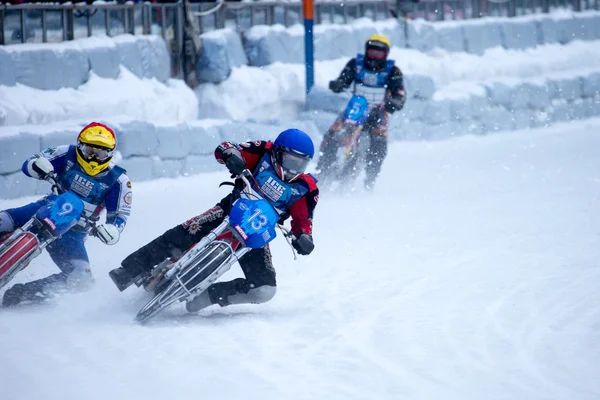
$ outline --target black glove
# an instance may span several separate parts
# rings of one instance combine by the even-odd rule
[[[243,171],[246,167],[246,163],[242,156],[240,152],[236,150],[235,152],[231,152],[225,164],[228,169],[233,176],[240,176]]]
[[[339,93],[343,91],[344,89],[344,84],[342,81],[335,79],[337,80],[334,80],[329,82],[329,89],[331,90],[335,93]]]
[[[383,106],[386,111],[390,113],[393,113],[402,109],[404,104],[405,99],[406,98],[402,97],[397,98],[387,97],[384,102],[384,106]]]
[[[311,235],[302,233],[300,236],[294,238],[292,241],[293,246],[300,255],[307,255],[311,253],[314,249],[314,245],[313,240]]]

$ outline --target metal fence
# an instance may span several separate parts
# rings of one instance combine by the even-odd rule
[[[197,34],[220,28],[231,28],[242,32],[255,25],[265,25],[281,24],[288,26],[302,22],[302,4],[301,0],[283,1],[255,1],[245,2],[227,1],[195,3],[180,0],[176,3],[127,2],[58,4],[54,3],[30,3],[15,5],[0,2],[0,45],[37,42],[57,42],[92,36],[112,36],[125,33],[136,34],[157,34],[166,39],[172,56],[174,77],[186,76],[185,57],[190,54],[190,37],[197,39]],[[315,5],[315,24],[346,23],[354,19],[365,17],[375,20],[389,19],[392,13],[407,18],[421,18],[432,21],[441,20],[478,18],[485,16],[513,16],[547,12],[559,8],[575,10],[600,9],[600,0],[367,0],[316,0]]]
[[[0,3],[0,45],[30,42],[55,42],[96,35],[115,35],[124,33],[139,34],[159,34],[172,41],[185,20],[183,1],[175,3],[91,3],[60,4],[52,3],[30,3],[15,5]],[[315,2],[315,24],[346,23],[354,19],[364,17],[379,20],[390,18],[390,10],[410,18],[421,18],[432,21],[440,20],[477,18],[485,16],[514,16],[546,12],[560,7],[571,10],[600,9],[600,0],[397,0],[393,1],[377,0],[326,1]],[[188,3],[188,8],[196,18],[201,32],[228,27],[242,32],[255,25],[265,25],[281,24],[288,26],[302,22],[302,1],[269,1],[244,2]]]

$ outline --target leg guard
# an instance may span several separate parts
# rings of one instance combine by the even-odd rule
[[[372,188],[380,172],[384,160],[387,154],[387,137],[382,135],[371,134],[370,139],[370,145],[366,160],[366,171],[365,188]]]
[[[142,247],[123,260],[121,264],[124,269],[128,271],[130,275],[136,276],[140,273],[150,271],[153,267],[169,257],[178,257],[190,247],[198,242],[211,230],[220,224],[224,218],[224,211],[219,207],[215,207],[202,214],[191,219],[169,230],[146,245]]]
[[[0,233],[9,232],[13,232],[16,228],[13,221],[11,216],[5,211],[0,211]]]

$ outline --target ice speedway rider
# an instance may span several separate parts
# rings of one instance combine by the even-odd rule
[[[354,84],[353,90],[354,94],[364,96],[368,102],[370,111],[363,129],[369,134],[370,142],[366,158],[366,173],[365,188],[372,188],[379,173],[383,162],[387,154],[387,139],[389,114],[402,109],[405,101],[405,93],[402,73],[392,60],[387,59],[390,49],[390,42],[386,36],[375,34],[368,38],[366,42],[364,55],[359,54],[348,62],[337,79],[330,81],[329,87],[334,93],[339,93]],[[320,147],[321,155],[316,170],[321,171],[335,163],[335,159],[339,145],[334,134],[342,128],[342,119],[338,118],[325,135]],[[354,168],[353,164],[348,164],[347,168]],[[342,171],[343,175],[351,171]]]
[[[215,150],[215,156],[218,162],[225,165],[232,174],[237,176],[246,168],[253,172],[256,187],[274,207],[282,211],[280,223],[291,216],[291,229],[294,236],[292,243],[299,254],[308,255],[314,248],[312,237],[312,222],[313,212],[318,200],[317,180],[304,171],[314,155],[314,144],[305,132],[295,129],[289,129],[280,133],[274,142],[266,141],[257,141],[238,144],[229,142],[221,143]],[[225,197],[213,208],[171,229],[131,254],[123,260],[120,267],[110,271],[110,275],[117,288],[122,291],[168,257],[178,256],[220,224],[229,213],[235,200],[234,191]],[[238,261],[245,277],[226,282],[218,282],[212,285],[204,292],[186,304],[188,312],[195,312],[214,304],[224,307],[232,304],[263,303],[272,299],[276,292],[276,277],[269,246],[251,250]]]
[[[97,223],[94,234],[107,245],[117,244],[131,210],[132,196],[131,184],[124,169],[111,162],[116,148],[116,138],[112,129],[102,123],[92,122],[83,128],[78,136],[76,145],[66,145],[50,148],[27,159],[21,169],[28,177],[43,179],[52,173],[56,173],[60,192],[70,190],[81,198],[84,204],[84,215],[97,217],[106,207],[106,220],[104,224]],[[80,220],[78,224],[61,237],[46,247],[51,258],[61,271],[48,277],[23,284],[15,284],[4,293],[3,306],[13,306],[25,301],[34,301],[43,300],[54,293],[64,291],[83,291],[89,289],[94,282],[84,242],[89,232],[84,221]],[[54,194],[40,200],[18,208],[0,211],[0,234],[13,231],[27,222]]]

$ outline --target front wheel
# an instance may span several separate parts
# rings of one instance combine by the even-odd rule
[[[224,273],[228,270],[232,263],[236,261],[236,258],[232,258],[233,250],[226,242],[216,241],[208,244],[206,248],[203,250],[167,282],[161,287],[159,292],[140,310],[136,316],[137,322],[145,322],[156,315],[161,311],[177,301],[183,301],[191,296],[197,295],[205,290]]]

